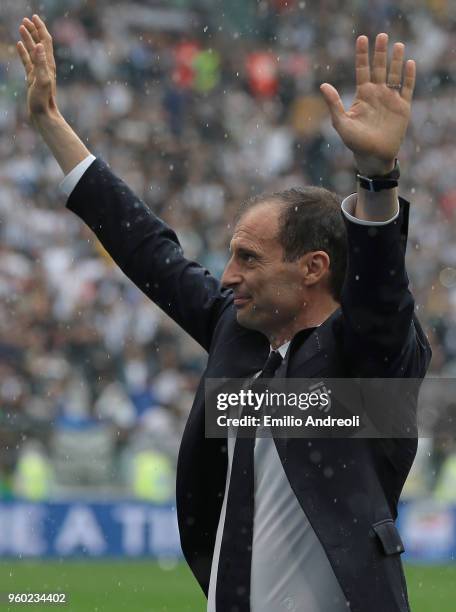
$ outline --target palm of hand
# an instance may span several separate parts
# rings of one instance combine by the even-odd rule
[[[369,155],[385,161],[391,160],[399,149],[405,134],[410,114],[410,104],[402,98],[397,91],[384,84],[365,83],[358,88],[352,105],[340,123],[339,132],[346,145],[358,155]]]
[[[27,79],[28,88],[27,97],[28,112],[32,115],[42,113],[47,109],[55,107],[55,99],[53,93],[55,87],[52,82],[53,81],[52,76],[49,70],[47,70],[47,76],[42,76],[38,79],[33,68],[31,75]]]

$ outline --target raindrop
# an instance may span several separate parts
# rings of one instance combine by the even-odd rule
[[[456,270],[451,267],[446,267],[440,272],[439,277],[440,282],[444,287],[448,288],[452,287],[456,285]]]
[[[322,453],[316,450],[310,453],[310,458],[311,462],[315,463],[319,463],[320,462],[322,458]]]

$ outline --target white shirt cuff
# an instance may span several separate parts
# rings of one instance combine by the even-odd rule
[[[65,195],[70,196],[72,192],[83,175],[87,169],[93,162],[97,158],[91,154],[82,161],[75,166],[65,177],[61,182],[59,186],[60,191]]]
[[[399,205],[399,201],[397,201],[397,211],[394,216],[389,219],[385,221],[369,221],[360,219],[354,216],[354,212],[357,200],[357,193],[351,195],[344,199],[341,205],[342,211],[346,218],[352,222],[357,224],[369,226],[379,226],[386,225],[390,223],[396,219],[399,215],[400,209]]]

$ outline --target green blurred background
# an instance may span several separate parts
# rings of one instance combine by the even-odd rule
[[[18,608],[30,606],[20,604],[6,605],[6,592],[66,592],[68,603],[62,608],[73,612],[205,612],[205,599],[185,563],[166,568],[150,561],[132,562],[44,562],[36,563],[3,561],[0,565],[1,584],[0,589],[6,609],[12,612]],[[405,566],[412,612],[454,612],[456,599],[456,566]],[[43,606],[35,604],[33,610],[48,610],[53,606],[57,609],[62,606],[54,604]]]

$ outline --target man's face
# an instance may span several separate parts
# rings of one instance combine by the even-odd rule
[[[283,262],[284,251],[278,240],[279,216],[280,206],[274,203],[263,203],[255,206],[245,213],[236,226],[230,245],[231,257],[224,271],[221,284],[233,290],[238,322],[245,327],[260,331],[269,336],[282,332],[293,324],[297,317],[302,311],[304,300],[303,272],[299,262]]]

